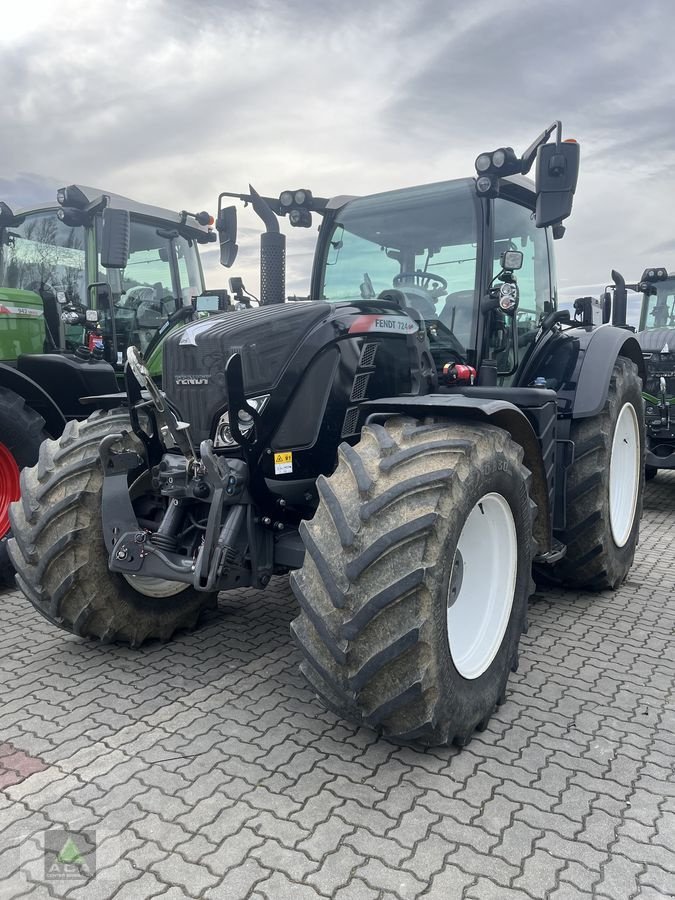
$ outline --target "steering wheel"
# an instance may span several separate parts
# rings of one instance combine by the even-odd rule
[[[393,286],[397,288],[403,287],[405,283],[410,283],[428,290],[432,289],[440,293],[447,290],[448,283],[446,279],[441,276],[434,273],[419,270],[412,272],[403,271],[393,277]],[[433,285],[437,286],[434,289]]]

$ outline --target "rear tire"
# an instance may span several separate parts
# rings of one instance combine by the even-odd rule
[[[59,440],[42,443],[37,467],[23,469],[21,480],[21,499],[9,509],[14,538],[9,543],[10,555],[18,572],[17,583],[38,611],[53,623],[79,636],[97,638],[102,641],[118,641],[138,646],[148,639],[168,640],[177,629],[194,627],[202,609],[215,604],[215,596],[190,589],[168,597],[147,596],[134,590],[122,575],[108,571],[108,556],[102,532],[101,501],[103,478],[98,450],[102,437],[129,429],[129,418],[126,412],[119,410],[111,413],[97,411],[84,422],[70,422]],[[133,434],[126,432],[115,449],[139,449],[139,442]]]
[[[593,590],[616,589],[623,583],[632,564],[638,539],[644,488],[644,463],[645,447],[642,385],[636,365],[626,358],[620,357],[615,362],[605,407],[597,416],[573,421],[571,435],[575,448],[575,458],[567,480],[567,528],[556,535],[568,548],[565,557],[550,570],[543,569],[543,574],[569,587]],[[623,459],[622,448],[627,449],[628,457]],[[621,489],[613,492],[612,481]]]
[[[340,445],[338,467],[331,477],[318,479],[320,502],[313,520],[300,526],[306,550],[304,566],[291,576],[291,583],[302,610],[291,629],[305,657],[300,668],[319,697],[339,715],[383,732],[391,740],[431,745],[466,744],[476,728],[484,728],[496,706],[503,701],[509,672],[517,668],[519,639],[526,626],[528,598],[534,585],[531,578],[533,510],[528,489],[530,474],[522,465],[523,450],[501,429],[489,425],[440,422],[425,425],[415,420],[398,418],[364,428],[357,446]]]
[[[12,585],[14,581],[14,567],[9,559],[8,548],[10,529],[8,514],[10,503],[19,498],[17,478],[22,468],[36,464],[41,443],[49,437],[45,429],[45,421],[40,415],[27,405],[21,396],[8,389],[0,388],[0,586]]]

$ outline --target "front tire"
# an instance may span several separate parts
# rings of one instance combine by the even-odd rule
[[[140,579],[137,592],[123,576],[108,570],[108,556],[102,531],[101,504],[103,478],[98,448],[105,435],[127,431],[114,449],[137,450],[140,442],[129,430],[129,414],[120,410],[112,413],[96,412],[84,422],[70,422],[59,440],[46,442],[41,445],[38,465],[23,470],[21,478],[21,499],[9,509],[14,538],[9,543],[9,552],[18,573],[17,584],[39,612],[53,623],[79,636],[126,643],[137,647],[147,639],[168,640],[177,629],[194,627],[202,609],[214,604],[214,596],[178,587],[179,593],[172,593],[175,583],[167,582],[167,592],[159,597],[157,579]]]
[[[568,474],[566,501],[567,525],[557,536],[567,547],[566,554],[550,573],[555,580],[568,587],[592,590],[616,589],[623,583],[633,562],[638,539],[643,499],[645,467],[644,413],[641,382],[636,364],[620,356],[615,362],[605,405],[597,416],[573,421],[570,435],[575,447],[574,463]],[[544,569],[544,577],[550,574]]]
[[[399,418],[364,428],[357,446],[340,445],[338,467],[331,477],[318,479],[320,502],[313,520],[300,526],[307,553],[303,567],[290,578],[302,611],[291,627],[305,658],[300,667],[310,684],[328,706],[346,718],[375,728],[394,741],[417,741],[426,745],[465,744],[476,728],[483,729],[496,706],[504,699],[509,672],[517,667],[519,639],[526,625],[528,599],[533,586],[531,577],[533,504],[528,492],[529,472],[522,466],[522,450],[503,429],[481,424],[437,422],[430,424]]]

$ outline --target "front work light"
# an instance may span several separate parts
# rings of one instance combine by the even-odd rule
[[[499,196],[499,181],[497,176],[491,175],[481,175],[476,180],[476,190],[479,195],[486,198]]]

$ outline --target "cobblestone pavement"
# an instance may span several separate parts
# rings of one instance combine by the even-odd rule
[[[479,900],[519,898],[661,898],[675,895],[675,737],[673,624],[675,617],[675,475],[661,475],[648,488],[638,561],[621,591],[596,595],[548,592],[535,597],[518,673],[511,678],[508,701],[467,748],[420,751],[398,748],[323,711],[297,674],[297,654],[288,633],[295,606],[285,579],[264,593],[245,591],[226,597],[197,632],[140,651],[79,641],[44,622],[16,592],[3,593],[0,660],[0,897],[139,898],[293,898],[431,898]],[[69,867],[56,866],[45,879],[44,832],[56,828],[97,833],[96,876],[87,882],[54,880]]]

